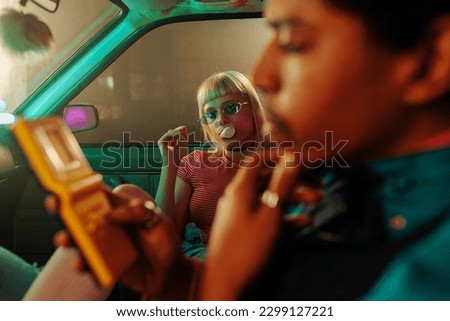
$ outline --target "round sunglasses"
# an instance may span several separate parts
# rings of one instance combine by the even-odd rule
[[[249,102],[230,102],[223,106],[222,110],[222,114],[230,116],[231,115],[235,115],[239,113],[242,108],[243,105],[249,104]],[[210,110],[206,112],[200,117],[200,122],[203,124],[210,124],[214,122],[217,118],[219,111],[214,110]]]

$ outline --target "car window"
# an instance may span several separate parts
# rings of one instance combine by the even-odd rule
[[[52,32],[55,40],[55,49],[46,55],[34,54],[29,54],[13,57],[0,46],[0,91],[0,101],[6,111],[11,112],[17,109],[24,100],[41,84],[65,61],[89,39],[98,31],[120,13],[120,9],[108,0],[63,0],[55,13],[48,13],[30,1],[25,8],[21,8],[18,1],[0,3],[0,10],[8,8],[15,8],[35,15],[47,24]]]
[[[201,141],[196,100],[196,91],[201,82],[214,72],[232,69],[248,74],[258,54],[262,49],[269,35],[269,31],[262,18],[185,22],[163,26],[150,32],[132,46],[100,75],[73,100],[71,104],[88,103],[98,106],[100,123],[96,129],[76,134],[80,143],[101,143],[110,141],[129,142],[137,141],[142,143],[155,142],[169,129],[182,125],[187,125],[190,132],[197,133],[190,140]]]

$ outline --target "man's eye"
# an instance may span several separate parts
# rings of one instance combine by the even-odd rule
[[[279,44],[279,46],[284,52],[289,53],[300,53],[306,50],[306,46],[302,44],[289,43],[285,43],[283,44]]]
[[[277,36],[278,45],[281,49],[287,53],[301,53],[308,49],[308,48],[313,42],[314,37],[312,32],[305,30],[297,30],[292,28],[288,26],[282,26],[279,30]]]
[[[226,105],[223,110],[225,114],[236,114],[240,109],[240,104],[238,103],[230,103]]]

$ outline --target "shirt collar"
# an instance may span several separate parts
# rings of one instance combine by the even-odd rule
[[[409,235],[413,234],[430,225],[441,217],[450,214],[450,201],[448,195],[450,188],[450,147],[437,149],[407,155],[390,159],[375,161],[367,164],[367,168],[377,179],[378,183],[371,196],[379,202],[383,224],[388,235],[393,240],[401,239]]]

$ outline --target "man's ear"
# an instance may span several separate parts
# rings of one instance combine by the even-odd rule
[[[438,99],[442,97],[450,91],[450,13],[432,21],[419,46],[420,46],[422,51],[420,67],[415,74],[410,84],[405,92],[404,99],[406,104],[413,105],[418,105],[427,103]]]

